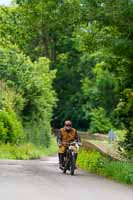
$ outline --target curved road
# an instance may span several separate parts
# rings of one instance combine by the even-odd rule
[[[71,199],[78,200],[133,200],[133,187],[131,186],[122,185],[98,176],[86,173],[80,170],[77,170],[75,177],[68,174],[64,175],[58,170],[57,157],[50,157],[39,160],[25,161],[0,161],[0,199],[3,200],[67,200]]]

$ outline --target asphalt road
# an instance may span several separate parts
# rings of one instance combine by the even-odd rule
[[[133,200],[133,187],[120,184],[95,175],[89,174],[77,169],[75,177],[68,174],[62,174],[58,168],[57,159],[56,157],[50,158],[45,158],[40,160],[24,161],[0,161],[0,200]]]

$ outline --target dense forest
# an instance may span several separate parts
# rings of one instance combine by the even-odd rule
[[[24,140],[29,141],[37,145],[48,145],[50,138],[51,126],[58,128],[63,125],[64,119],[71,119],[75,127],[82,130],[88,130],[91,132],[97,132],[106,133],[112,128],[126,131],[125,141],[121,144],[128,152],[132,152],[133,146],[133,0],[46,0],[17,0],[11,7],[0,6],[0,11],[0,108],[0,140],[5,143],[9,142],[18,143]]]

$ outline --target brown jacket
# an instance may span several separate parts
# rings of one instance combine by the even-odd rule
[[[78,142],[80,142],[80,139],[77,133],[76,129],[72,128],[71,129],[70,131],[66,131],[65,128],[61,128],[58,134],[58,139],[57,140],[59,144],[60,142],[60,144],[64,142],[65,143],[66,142],[70,142],[76,140]]]
[[[67,147],[67,144],[64,143],[69,142],[71,142],[75,140],[78,142],[80,142],[80,139],[78,135],[76,130],[73,128],[72,127],[70,131],[67,131],[63,128],[61,128],[58,134],[58,136],[57,140],[58,144],[60,144],[58,151],[58,153],[64,153]],[[77,148],[75,146],[75,152],[77,152]]]

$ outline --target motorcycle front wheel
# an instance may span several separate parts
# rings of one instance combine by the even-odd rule
[[[75,168],[75,153],[73,152],[71,153],[70,166],[70,173],[73,177],[74,174]]]

